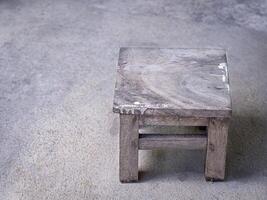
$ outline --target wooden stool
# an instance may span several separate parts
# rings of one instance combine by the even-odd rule
[[[226,151],[229,119],[231,115],[231,101],[229,91],[229,87],[226,54],[224,50],[220,49],[170,49],[148,48],[121,48],[120,53],[117,74],[113,111],[120,114],[120,182],[130,182],[138,180],[138,149],[144,150],[162,148],[179,148],[194,149],[207,148],[206,155],[205,174],[206,180],[224,180],[225,176],[225,169]],[[139,126],[158,126],[203,126],[207,127],[206,134],[185,134],[139,134]]]

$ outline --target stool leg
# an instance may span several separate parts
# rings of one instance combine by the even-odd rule
[[[120,181],[123,182],[131,182],[138,181],[138,145],[139,135],[138,131],[139,127],[139,117],[135,115],[125,115],[121,114],[120,117],[120,148],[119,171]]]
[[[227,139],[228,133],[229,119],[223,118],[222,119],[218,118],[213,118],[209,120],[208,131],[208,135],[207,152],[206,156],[205,173],[205,177],[207,181],[213,181],[224,180],[225,176],[225,169],[226,155]]]

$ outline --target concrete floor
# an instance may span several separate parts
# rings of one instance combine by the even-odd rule
[[[69,0],[0,0],[0,196],[0,200],[28,199],[179,199],[267,199],[267,54],[267,1],[226,0],[217,2],[206,0],[196,1],[148,0],[127,1],[111,0],[107,1]],[[113,92],[115,81],[115,72],[119,46],[201,47],[222,47],[228,50],[231,87],[233,106],[233,117],[230,129],[227,172],[228,176],[227,182],[213,183],[206,183],[203,176],[204,152],[180,150],[144,152],[140,152],[140,182],[133,184],[120,184],[118,177],[118,116],[112,113]]]

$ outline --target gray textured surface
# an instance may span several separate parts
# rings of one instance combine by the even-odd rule
[[[267,123],[267,92],[266,88],[267,60],[267,4],[266,0],[250,1],[179,1],[122,1],[42,0],[0,0],[0,165],[0,199],[129,199],[266,199],[267,177],[267,139],[266,135]],[[141,152],[140,159],[141,183],[121,185],[118,179],[118,117],[112,113],[112,107],[118,50],[122,46],[185,47],[221,47],[228,50],[230,80],[233,106],[233,116],[229,134],[228,178],[227,182],[217,183],[206,183],[203,176],[203,152],[193,151],[165,151]]]
[[[119,58],[113,108],[115,112],[127,114],[139,114],[144,115],[157,113],[157,115],[174,115],[190,117],[217,117],[224,116],[228,117],[231,113],[230,87],[228,80],[228,74],[226,56],[226,52],[221,49],[204,49],[146,48],[121,48]]]

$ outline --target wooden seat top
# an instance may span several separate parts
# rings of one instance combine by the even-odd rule
[[[221,49],[183,49],[151,48],[120,48],[116,85],[114,97],[113,111],[122,114],[160,115],[174,115],[184,117],[229,117],[231,114],[231,103],[228,77],[227,62],[225,50]]]

